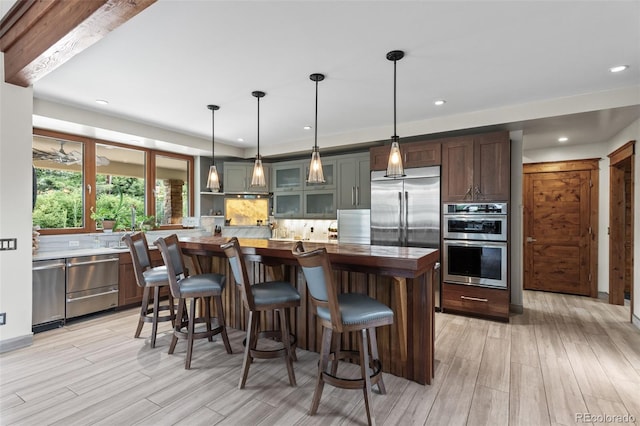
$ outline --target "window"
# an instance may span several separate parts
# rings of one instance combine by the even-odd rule
[[[176,228],[181,226],[182,218],[193,212],[193,157],[127,146],[70,135],[35,129],[33,140],[33,162],[37,183],[37,199],[33,213],[33,224],[39,226],[44,233],[94,232],[102,229],[102,222],[115,212],[116,230],[131,229],[133,224],[138,230],[143,225]]]

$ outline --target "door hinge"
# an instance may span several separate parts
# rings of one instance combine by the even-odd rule
[[[588,231],[590,236],[591,234],[592,236],[592,228],[590,225]]]
[[[591,189],[593,186],[593,182],[591,178],[589,181],[589,185]]]
[[[592,275],[590,272],[588,276],[588,280],[590,283],[592,279]]]

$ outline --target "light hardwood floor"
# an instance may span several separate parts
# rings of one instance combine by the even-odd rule
[[[318,354],[300,350],[295,368],[298,386],[291,389],[282,360],[257,360],[252,366],[245,391],[237,389],[242,357],[242,331],[229,330],[234,355],[227,355],[221,342],[196,342],[191,371],[184,370],[185,343],[179,343],[175,355],[167,355],[169,339],[166,324],[154,350],[146,338],[133,339],[138,310],[127,310],[89,319],[35,335],[33,346],[0,355],[0,424],[5,425],[292,425],[367,424],[361,392],[326,387],[317,416],[308,416]],[[385,375],[387,395],[374,395],[374,411],[378,424],[477,425],[555,425],[599,423],[577,419],[580,414],[620,416],[603,420],[632,420],[631,424],[640,424],[640,331],[628,322],[628,308],[610,305],[600,300],[556,294],[524,291],[525,313],[511,316],[510,324],[436,313],[436,374],[432,386],[424,386],[390,375]],[[150,325],[145,325],[142,336],[148,336]]]

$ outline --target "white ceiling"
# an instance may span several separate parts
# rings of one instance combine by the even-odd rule
[[[554,145],[562,133],[570,137],[570,143],[594,143],[606,140],[640,116],[640,1],[255,1],[190,1],[160,0],[34,85],[34,96],[40,100],[68,105],[202,139],[201,148],[207,149],[211,134],[211,114],[205,105],[213,103],[222,107],[216,114],[216,142],[243,148],[247,157],[255,154],[257,112],[252,90],[264,90],[268,95],[261,100],[260,142],[263,155],[308,151],[313,144],[313,132],[302,128],[313,124],[315,87],[308,75],[317,71],[327,75],[319,85],[318,140],[321,149],[388,139],[393,133],[393,63],[385,59],[388,50],[404,50],[407,56],[397,63],[397,102],[398,134],[402,137],[459,130],[469,127],[496,126],[523,131],[525,150]],[[618,97],[590,105],[579,101],[585,95],[617,93]],[[631,65],[624,73],[612,74],[607,68],[621,64]],[[438,108],[432,102],[444,98],[448,103]],[[95,99],[109,100],[109,105],[96,105]]]

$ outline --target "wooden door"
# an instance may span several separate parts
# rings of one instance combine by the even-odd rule
[[[510,140],[508,132],[496,132],[476,137],[474,141],[474,172],[473,197],[474,201],[508,201],[510,194]]]
[[[597,176],[598,160],[584,160],[573,162],[530,164],[524,164],[523,195],[524,215],[524,289],[549,291],[597,297]]]

